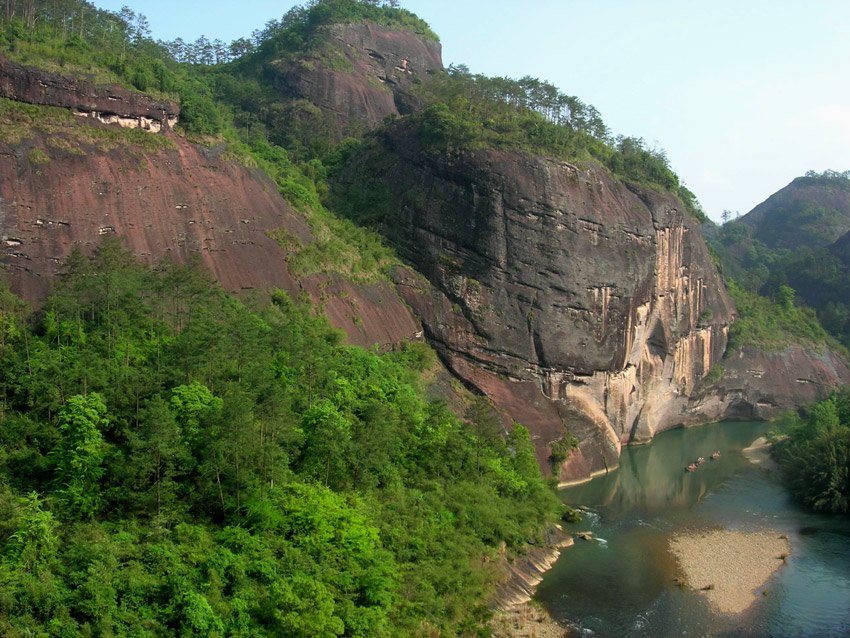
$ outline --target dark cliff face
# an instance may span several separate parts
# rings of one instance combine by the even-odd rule
[[[83,78],[49,72],[33,67],[19,65],[0,56],[0,97],[33,104],[68,108],[106,122],[156,131],[170,129],[176,123],[180,108],[172,101],[155,99],[147,95],[133,92],[118,86],[95,84]]]
[[[408,284],[403,295],[422,317],[429,335],[456,373],[488,394],[514,419],[534,428],[540,460],[548,458],[550,443],[564,434],[561,421],[583,441],[584,470],[614,465],[621,443],[646,440],[655,432],[688,421],[687,399],[714,363],[722,357],[733,309],[695,225],[674,197],[621,183],[600,169],[583,169],[553,158],[485,149],[453,162],[423,153],[408,125],[389,130],[377,147],[362,154],[340,178],[340,199],[361,202],[370,197],[390,203],[378,220],[386,233],[435,288],[423,302],[421,290]],[[448,300],[442,306],[434,301],[435,294]]]
[[[306,99],[331,117],[339,133],[352,123],[373,130],[388,116],[408,114],[420,106],[419,100],[412,91],[416,85],[429,81],[431,72],[443,70],[440,44],[411,33],[389,29],[367,22],[355,24],[337,24],[321,27],[313,37],[313,51],[294,61],[279,60],[270,64],[275,85],[287,98]]]

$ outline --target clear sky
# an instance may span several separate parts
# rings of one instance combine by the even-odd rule
[[[696,194],[709,215],[718,221],[724,208],[743,214],[806,170],[850,170],[850,0],[525,0],[401,0],[401,5],[425,19],[442,40],[444,64],[464,63],[475,73],[516,77],[530,75],[551,82],[563,91],[596,106],[613,133],[637,136],[665,148],[674,169]],[[123,3],[149,17],[153,38],[194,40],[201,34],[228,42],[282,16],[293,4],[267,1],[93,0],[101,8],[118,10]]]

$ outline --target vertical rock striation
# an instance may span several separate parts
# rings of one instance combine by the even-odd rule
[[[407,258],[430,280],[432,291],[400,277],[400,292],[422,318],[428,334],[455,373],[488,395],[513,419],[529,426],[537,437],[538,459],[545,463],[554,442],[569,432],[582,442],[560,470],[562,479],[578,478],[615,465],[622,443],[647,441],[658,431],[694,420],[688,409],[689,397],[724,352],[733,308],[694,222],[674,196],[623,183],[597,168],[581,168],[556,158],[484,149],[456,162],[423,154],[404,125],[387,132],[379,149],[364,153],[341,178],[340,196],[362,201],[363,191],[380,191],[391,204],[379,221]],[[364,182],[363,175],[380,176],[377,180]]]

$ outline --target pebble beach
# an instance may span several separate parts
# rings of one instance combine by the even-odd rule
[[[669,545],[671,551],[676,558],[684,585],[705,595],[711,605],[720,613],[732,615],[741,613],[754,603],[764,592],[764,586],[770,578],[784,563],[783,557],[790,553],[790,542],[776,530],[738,531],[712,528],[712,530],[680,532],[671,537]]]

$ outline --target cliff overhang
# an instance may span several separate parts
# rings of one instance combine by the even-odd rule
[[[117,85],[97,84],[82,76],[55,73],[30,66],[24,66],[0,56],[0,97],[31,104],[58,107],[70,109],[79,115],[96,119],[104,123],[130,128],[139,128],[155,132],[171,130],[178,121],[180,107],[171,100],[159,100],[145,94],[131,91]]]

